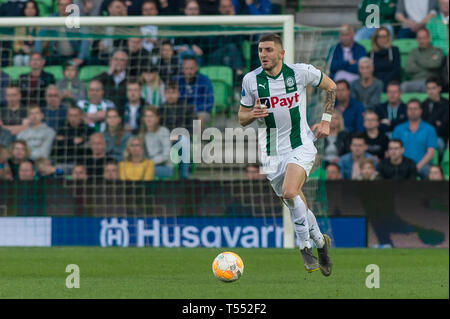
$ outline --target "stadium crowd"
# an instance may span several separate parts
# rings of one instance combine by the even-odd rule
[[[15,28],[17,40],[1,42],[2,52],[12,52],[12,59],[3,53],[0,57],[0,179],[34,180],[46,178],[148,180],[159,178],[188,178],[189,165],[181,163],[174,169],[170,153],[171,145],[170,130],[182,126],[192,133],[192,121],[197,119],[208,125],[213,121],[215,100],[213,83],[208,75],[199,72],[202,66],[225,65],[233,70],[234,79],[237,84],[245,72],[241,45],[243,38],[233,35],[163,39],[158,38],[158,26],[145,26],[139,29],[143,37],[113,37],[120,31],[112,27],[106,27],[106,36],[100,40],[80,39],[76,36],[87,29]],[[345,179],[363,180],[388,179],[448,179],[449,155],[449,102],[441,95],[448,90],[448,36],[449,0],[443,0],[378,0],[363,0],[358,11],[359,21],[366,21],[366,6],[375,3],[380,4],[381,28],[363,27],[356,31],[349,25],[341,25],[338,42],[329,53],[329,75],[337,83],[336,110],[332,118],[330,136],[325,139],[324,174],[328,180]],[[79,6],[81,14],[86,16],[179,15],[220,14],[224,15],[277,13],[269,0],[106,0],[58,0],[56,7],[41,13],[43,0],[10,0],[0,6],[0,16],[67,16],[66,7],[72,3]],[[415,38],[417,46],[410,50],[402,67],[401,55],[394,39]],[[21,74],[15,82],[4,70],[9,67],[29,67],[29,72]],[[63,66],[62,78],[56,80],[54,74],[43,69],[51,66]],[[91,69],[94,75],[85,80],[80,74]],[[357,42],[370,39],[370,51]],[[33,36],[55,38],[59,40],[34,40]],[[187,143],[181,136],[177,142]]]

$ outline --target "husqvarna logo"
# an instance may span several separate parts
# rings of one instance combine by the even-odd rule
[[[122,219],[120,223],[117,218],[112,218],[109,223],[107,219],[103,219],[101,222],[100,243],[102,247],[113,246],[117,246],[128,247],[129,243],[129,239],[128,222],[126,219]]]

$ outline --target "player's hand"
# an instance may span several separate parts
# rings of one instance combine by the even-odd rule
[[[254,118],[259,118],[268,116],[268,111],[266,106],[261,104],[261,103],[260,99],[257,99],[254,107],[252,111],[253,117]]]
[[[329,136],[330,132],[330,122],[322,120],[320,123],[315,124],[312,126],[312,130],[318,139],[319,138],[324,138]]]

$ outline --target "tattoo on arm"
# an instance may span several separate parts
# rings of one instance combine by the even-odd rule
[[[334,89],[328,90],[326,92],[325,108],[324,113],[326,113],[332,115],[334,110],[335,101],[336,95],[336,88],[332,88]]]

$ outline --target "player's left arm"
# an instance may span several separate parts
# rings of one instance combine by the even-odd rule
[[[327,137],[330,132],[330,123],[332,115],[334,111],[335,102],[336,96],[336,85],[334,81],[329,78],[326,74],[322,72],[322,80],[320,83],[319,88],[325,90],[326,96],[324,107],[324,111],[321,122],[316,124],[312,126],[312,131],[316,133],[317,138]]]

